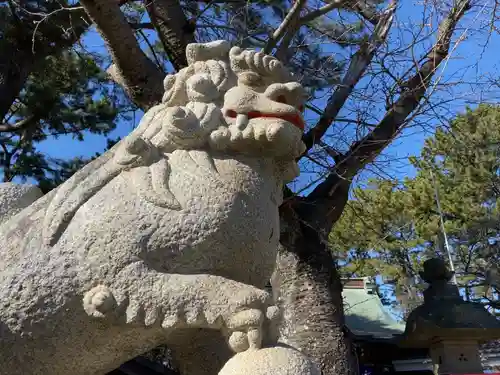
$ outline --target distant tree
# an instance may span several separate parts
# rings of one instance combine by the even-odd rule
[[[435,204],[431,204],[430,196],[434,196],[434,184],[438,190],[446,230],[452,250],[459,283],[464,287],[466,299],[490,301],[486,304],[500,309],[498,301],[500,258],[500,106],[481,105],[476,109],[467,109],[465,113],[456,117],[448,126],[437,129],[435,136],[427,141],[422,151],[421,158],[411,160],[419,172],[415,180],[407,182],[409,192],[412,196],[417,214],[415,223],[422,236],[435,244],[439,253],[444,253],[444,242],[442,236],[438,236],[439,220]]]
[[[63,1],[35,1],[31,0],[19,2],[2,0],[0,4],[0,123],[4,120],[20,93],[33,69],[43,62],[47,56],[56,55],[62,51],[74,45],[88,28],[88,18],[81,7],[71,6]],[[47,22],[49,13],[51,22]]]
[[[499,310],[500,236],[500,106],[481,105],[474,110],[470,109],[455,118],[445,127],[438,128],[434,136],[427,139],[419,157],[412,158],[412,163],[417,170],[417,177],[401,181],[372,180],[366,187],[356,189],[341,219],[333,229],[331,237],[333,250],[344,258],[348,264],[344,269],[358,274],[381,275],[392,281],[403,312],[407,313],[419,296],[418,266],[426,257],[435,255],[448,258],[436,200],[437,191],[442,211],[445,231],[450,248],[458,282],[468,300],[481,302],[494,310]]]
[[[404,187],[396,181],[379,179],[371,179],[366,186],[354,189],[352,195],[341,218],[333,228],[330,236],[331,248],[335,255],[346,263],[342,269],[345,277],[362,276],[383,276],[384,282],[393,286],[392,290],[397,300],[397,306],[401,312],[401,318],[405,318],[408,314],[420,301],[420,292],[417,280],[418,273],[426,243],[419,235],[416,229],[410,200]]]

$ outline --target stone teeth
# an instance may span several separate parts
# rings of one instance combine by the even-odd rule
[[[145,316],[144,322],[145,326],[149,326],[153,325],[162,318],[161,313],[161,308],[158,306],[150,309],[146,311]]]
[[[191,309],[193,310],[188,310],[185,315],[185,319],[187,324],[189,325],[193,325],[202,323],[206,323],[206,319],[205,316],[201,310],[196,308]]]
[[[126,322],[127,324],[132,323],[137,323],[144,319],[140,319],[144,314],[144,310],[143,306],[136,301],[131,301],[126,310]]]
[[[236,122],[235,123],[236,127],[240,130],[244,130],[248,124],[249,121],[248,116],[249,115],[243,114],[238,114],[236,118]]]
[[[280,124],[272,124],[268,126],[266,130],[266,136],[268,141],[272,143],[277,140],[281,128]]]
[[[238,142],[242,140],[243,138],[243,133],[239,130],[232,128],[234,129],[230,129],[231,131],[231,135],[230,139],[232,143]]]
[[[267,140],[266,128],[261,126],[254,128],[255,139],[259,141],[262,141]]]
[[[176,315],[172,314],[171,315],[167,314],[166,314],[161,324],[162,328],[166,329],[174,327],[178,322],[178,318]]]
[[[242,133],[244,139],[246,140],[250,140],[253,138],[255,138],[254,129],[252,125],[249,125]]]

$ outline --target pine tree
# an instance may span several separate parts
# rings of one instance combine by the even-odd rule
[[[413,221],[413,213],[409,208],[411,200],[404,186],[397,181],[376,179],[370,179],[367,186],[354,189],[352,198],[349,202],[340,220],[334,227],[330,235],[331,250],[347,264],[342,268],[346,277],[374,276],[382,275],[386,284],[392,285],[391,291],[395,294],[401,313],[401,318],[405,318],[408,314],[420,301],[420,287],[417,282],[418,273],[422,258],[422,251],[425,243],[419,235]]]
[[[43,191],[47,191],[59,184],[88,161],[83,158],[76,158],[72,160],[62,160],[52,159],[37,151],[37,144],[51,137],[70,135],[79,140],[84,141],[84,135],[89,133],[106,135],[115,129],[120,111],[130,106],[126,101],[123,105],[104,73],[96,64],[92,57],[72,51],[63,51],[57,56],[48,56],[28,78],[23,89],[19,94],[7,115],[7,121],[4,125],[5,131],[0,132],[0,157],[4,181],[11,181],[18,176],[22,179],[34,178],[39,184]]]
[[[436,199],[437,190],[443,217],[445,231],[449,243],[458,282],[468,300],[481,302],[497,310],[500,306],[498,299],[498,278],[500,262],[500,200],[500,107],[489,105],[481,105],[473,110],[469,108],[450,122],[449,126],[438,128],[434,136],[427,139],[419,157],[412,158],[411,162],[417,170],[416,177],[399,181],[371,180],[367,187],[355,189],[353,198],[331,234],[332,249],[343,256],[348,266],[344,269],[363,275],[383,275],[395,284],[395,291],[404,312],[408,311],[407,297],[418,299],[418,266],[426,257],[435,256],[448,257],[444,241]]]
[[[438,189],[446,231],[452,249],[458,280],[465,289],[466,297],[472,300],[489,299],[497,293],[497,289],[491,285],[497,283],[495,276],[500,265],[499,237],[500,208],[498,199],[500,198],[500,108],[492,105],[481,105],[476,109],[467,109],[465,113],[452,120],[447,128],[440,128],[433,137],[426,142],[420,158],[412,161],[419,170],[417,177],[412,181],[408,181],[407,185],[413,196],[426,195],[434,184]],[[443,253],[442,244],[438,237],[438,217],[435,206],[430,199],[420,199],[415,202],[416,218],[416,225],[424,239],[440,245]]]
[[[61,160],[50,158],[37,150],[37,145],[47,139],[67,134],[83,142],[85,134],[93,133],[105,136],[114,130],[124,111],[131,108],[131,103],[123,94],[123,90],[111,81],[102,68],[101,58],[98,54],[86,52],[81,46],[73,45],[87,28],[82,22],[89,20],[81,9],[59,2],[11,2],[7,5],[0,1],[0,88],[0,175],[3,181],[34,179],[45,192],[61,183],[87,162],[88,158],[76,157],[71,160]],[[43,18],[43,14],[52,14],[50,23]]]

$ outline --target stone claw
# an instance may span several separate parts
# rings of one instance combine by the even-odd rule
[[[262,345],[263,329],[263,324],[265,317],[264,313],[262,311],[255,309],[248,309],[235,314],[225,323],[230,333],[228,343],[231,349],[236,353],[244,351],[248,349],[260,349]]]
[[[251,349],[261,349],[263,345],[274,345],[278,341],[279,331],[279,324],[281,320],[281,310],[276,306],[269,306],[266,310],[265,316],[261,310],[255,309],[251,309],[239,312],[234,315],[227,321],[226,325],[230,333],[228,341],[228,344],[232,351],[239,353]]]
[[[89,316],[91,316],[99,318],[103,318],[114,310],[117,305],[116,301],[110,289],[103,285],[98,285],[90,290],[84,295],[83,300],[83,307]]]
[[[244,351],[248,349],[261,349],[264,336],[268,325],[264,324],[267,318],[267,310],[274,302],[271,295],[265,291],[251,286],[235,287],[236,292],[231,297],[229,303],[232,311],[224,317],[225,328],[227,334],[229,347],[236,353]]]

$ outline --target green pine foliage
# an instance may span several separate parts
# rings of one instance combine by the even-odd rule
[[[72,160],[62,160],[52,159],[37,150],[37,145],[47,139],[65,135],[69,135],[82,142],[87,134],[91,133],[105,136],[115,129],[121,113],[131,106],[118,88],[109,82],[104,72],[97,64],[93,56],[74,50],[66,50],[58,55],[48,56],[29,77],[24,87],[6,118],[8,123],[15,124],[27,119],[27,124],[17,131],[9,132],[0,132],[0,157],[4,181],[10,181],[17,177],[22,180],[32,178],[38,181],[42,190],[47,191],[62,182],[88,161],[84,158],[76,158]]]
[[[49,56],[39,70],[29,78],[24,90],[20,93],[19,104],[16,108],[15,116],[23,118],[32,115],[41,118],[41,125],[33,135],[33,139],[37,141],[43,140],[50,136],[56,136],[70,133],[82,141],[84,130],[97,134],[106,134],[115,128],[114,120],[118,110],[110,93],[105,86],[107,80],[105,74],[97,65],[92,57],[76,53],[72,51],[65,51],[58,56]]]
[[[412,212],[408,210],[409,198],[407,192],[403,186],[396,181],[380,180],[373,179],[369,181],[366,187],[353,189],[353,197],[344,211],[341,219],[334,227],[330,235],[330,241],[332,250],[345,264],[343,271],[347,277],[354,276],[372,276],[383,275],[386,283],[394,284],[393,290],[402,308],[404,317],[418,301],[418,290],[415,285],[414,278],[418,271],[424,240],[418,236],[412,217]]]

